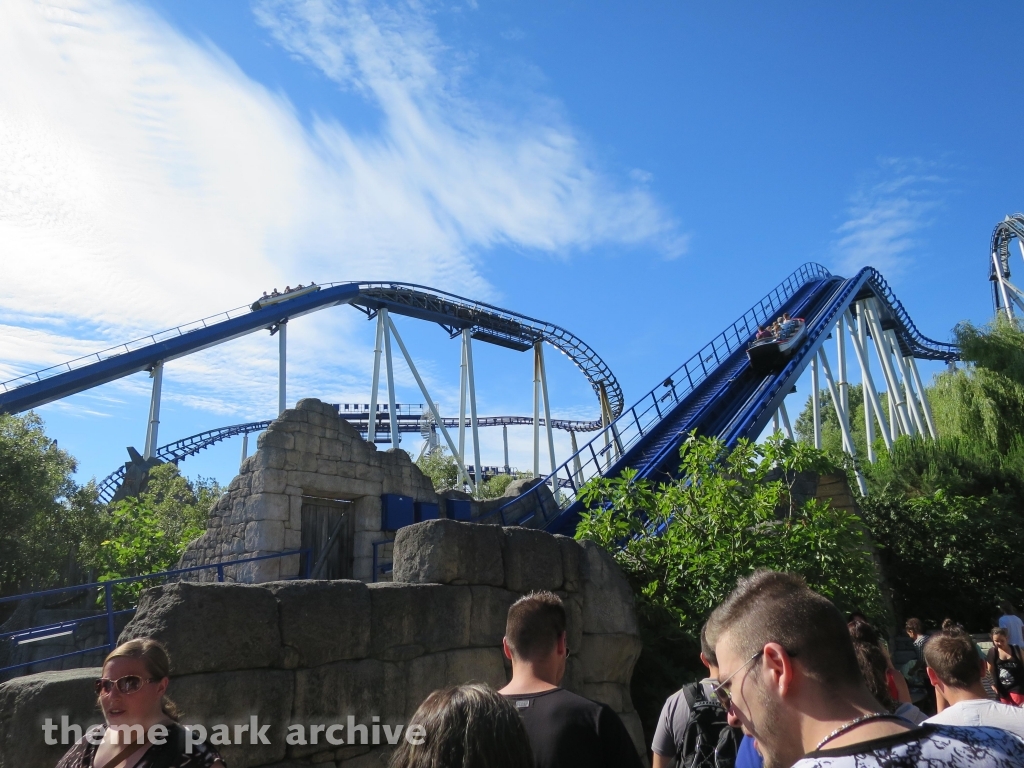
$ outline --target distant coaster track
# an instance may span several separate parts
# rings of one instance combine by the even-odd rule
[[[89,389],[260,330],[275,330],[288,320],[332,306],[351,304],[372,318],[384,307],[388,312],[437,323],[453,337],[468,329],[474,339],[519,351],[529,350],[539,341],[547,342],[566,355],[587,379],[600,401],[603,388],[612,419],[621,413],[624,405],[623,391],[609,367],[586,342],[560,326],[491,305],[416,284],[393,282],[353,282],[321,284],[320,290],[260,307],[260,302],[224,312],[0,383],[0,412],[14,413],[24,411]],[[603,425],[599,418],[578,431],[595,430]]]

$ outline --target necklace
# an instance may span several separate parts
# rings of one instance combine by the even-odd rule
[[[899,716],[888,712],[876,712],[863,715],[848,722],[833,731],[817,744],[814,751],[820,750],[825,744],[846,732],[863,723],[878,719],[904,719]]]

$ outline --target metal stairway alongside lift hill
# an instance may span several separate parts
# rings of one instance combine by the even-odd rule
[[[894,331],[902,356],[950,362],[959,359],[959,349],[954,345],[929,339],[921,334],[880,273],[867,267],[849,279],[836,276],[819,264],[804,264],[711,342],[607,426],[548,477],[570,477],[569,487],[562,489],[558,512],[544,510],[544,495],[535,488],[491,513],[480,521],[530,525],[559,533],[572,533],[583,506],[575,497],[584,483],[597,476],[615,476],[627,468],[635,469],[640,477],[668,480],[677,469],[679,448],[691,431],[720,438],[730,447],[742,439],[757,439],[835,326],[858,301],[873,299],[881,317],[881,332]],[[805,318],[808,332],[802,345],[788,358],[781,369],[760,376],[750,368],[744,351],[759,327],[784,312]],[[509,519],[510,512],[531,506],[523,503],[532,494],[536,496],[534,507],[543,511],[517,519]]]

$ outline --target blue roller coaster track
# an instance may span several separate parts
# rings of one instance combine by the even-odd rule
[[[570,477],[569,488],[562,491],[556,509],[539,486],[491,513],[483,522],[526,524],[559,533],[572,533],[582,508],[575,495],[586,481],[598,476],[614,476],[631,467],[643,478],[669,479],[677,469],[679,448],[692,431],[721,438],[727,446],[734,446],[741,439],[757,439],[836,324],[859,300],[874,299],[879,310],[882,331],[894,330],[903,357],[951,362],[960,359],[957,346],[930,339],[921,334],[880,273],[867,267],[849,279],[836,276],[819,264],[809,263],[799,268],[725,330],[597,434],[574,455],[557,468],[553,476]],[[784,312],[807,321],[806,339],[779,370],[760,375],[751,368],[744,352],[759,328]],[[540,510],[515,519],[515,512],[526,509]],[[530,493],[536,498],[524,505]]]

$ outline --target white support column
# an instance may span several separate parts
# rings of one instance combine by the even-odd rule
[[[841,399],[837,388],[832,376],[824,350],[819,348],[818,355],[839,421],[844,443],[848,454],[852,457],[856,458],[856,452],[848,419],[847,414],[842,408]],[[855,472],[861,495],[867,496],[867,484],[858,468]]]
[[[436,405],[431,398],[419,373],[393,321],[387,317],[388,328],[393,335],[414,378],[430,410],[436,424],[446,442],[449,449],[458,462],[456,446],[442,420]],[[460,464],[459,469],[464,476],[469,477],[465,467]],[[470,485],[472,492],[477,493],[475,484],[470,480]]]
[[[1004,307],[1004,311],[1008,319],[1013,319],[1013,312],[1008,293],[1002,276],[1002,272],[997,253],[992,251],[991,256],[995,271],[995,275],[998,283],[1000,294],[1002,297]]]
[[[778,410],[776,410],[773,415],[773,434],[777,433],[781,431],[780,424],[780,415]]]
[[[386,310],[378,310],[374,355],[373,369],[367,431],[367,441],[374,445],[376,440],[377,428],[377,407],[380,373],[380,366],[383,341],[386,330],[385,325],[387,316]]]
[[[866,329],[864,309],[861,305],[860,312],[860,320],[858,332],[853,334],[854,320],[851,313],[847,313],[846,321],[851,331],[851,342],[861,368],[862,384],[864,392],[865,402],[866,436],[870,439],[869,446],[873,443],[874,432],[871,418],[872,412],[877,421],[886,448],[891,451],[892,445],[892,440],[888,425],[883,414],[879,396],[874,383],[870,368],[870,361],[866,351]],[[875,456],[873,447],[869,447],[869,457]]]
[[[623,451],[621,440],[613,419],[605,382],[602,380],[598,382],[598,392],[602,415],[602,423],[608,427],[605,436],[607,446],[610,440],[614,445],[615,460],[618,460]]]
[[[926,434],[926,427],[918,410],[909,372],[905,364],[904,358],[894,331],[889,329],[886,334],[902,380],[906,405],[915,433]]]
[[[873,415],[881,419],[880,412],[875,414],[873,405],[871,401],[871,394],[877,396],[872,383],[870,393],[868,383],[870,379],[869,361],[862,351],[866,348],[866,325],[862,308],[858,314],[858,321],[854,322],[852,308],[844,315],[850,332],[851,343],[861,351],[857,354],[861,369],[862,394],[864,409],[866,445],[868,462],[873,463],[877,460],[874,447],[874,424]]]
[[[533,391],[533,478],[540,478],[540,375],[539,345],[543,342],[537,341],[534,345],[534,368]]]
[[[553,429],[550,408],[542,341],[537,341],[536,346],[540,367],[541,386],[544,404],[544,411],[550,464],[552,487],[552,493],[556,495],[559,489],[556,468],[557,468],[553,436]]]
[[[279,337],[279,416],[287,407],[287,377],[286,373],[287,369],[287,319],[279,323],[277,332]]]
[[[150,374],[153,381],[152,388],[146,439],[143,458],[148,460],[154,456],[158,447],[158,432],[160,417],[160,412],[162,388],[163,363],[162,361],[155,364]]]
[[[897,426],[898,431],[908,435],[912,434],[909,417],[902,399],[901,389],[895,373],[892,367],[892,362],[888,352],[885,334],[882,330],[879,320],[871,299],[863,301],[862,307],[866,312],[876,352],[881,364],[886,382],[891,415],[890,419],[894,439],[897,435]]]
[[[458,445],[459,453],[458,457],[460,465],[466,466],[465,449],[467,390],[468,390],[466,338],[464,332],[461,338],[460,390],[460,402],[458,428]],[[468,483],[468,476],[463,480]],[[479,467],[475,470],[479,474]]]
[[[794,434],[784,400],[780,405],[779,409],[786,436],[790,440],[795,440]]]
[[[385,327],[384,336],[384,344],[388,397],[389,417],[392,449],[400,447],[400,436],[398,425],[396,407],[396,394],[394,380],[393,360],[391,346],[391,333],[398,339],[398,334],[386,308],[381,308],[378,312],[383,314]],[[443,425],[438,422],[439,426],[443,429]],[[434,405],[428,402],[428,407]]]
[[[899,399],[897,403],[898,412],[905,418],[906,433],[913,437],[919,432],[920,415],[913,412],[913,402],[910,398],[907,383],[906,373],[902,364],[902,356],[894,333],[891,329],[883,332],[886,345],[886,353],[890,360],[896,360],[893,368]]]
[[[838,379],[837,383],[842,406],[845,412],[849,415],[849,387],[847,373],[846,344],[846,334],[842,319],[840,317],[835,326],[834,331],[836,335],[837,351],[837,367]]]
[[[479,483],[482,476],[482,469],[479,436],[477,406],[475,390],[475,379],[471,338],[469,330],[463,331],[467,362],[468,390],[470,405],[471,430],[474,449],[474,463],[476,475],[476,482]]]
[[[576,438],[575,431],[570,430],[571,447],[574,458],[573,460],[574,464],[573,466],[576,478],[576,485],[577,491],[583,484],[583,474],[580,459],[578,455],[579,451]]]
[[[813,444],[815,448],[820,450],[822,446],[821,435],[821,424],[820,401],[819,386],[818,357],[816,354],[811,361],[812,416],[813,428]]]
[[[910,370],[916,386],[920,399],[929,433],[933,440],[938,438],[937,430],[926,392],[923,385],[914,357],[907,358]]]
[[[502,425],[502,430],[504,454],[504,466],[506,473],[510,473],[510,468],[507,431],[507,425]]]
[[[244,462],[248,455],[247,451],[248,447],[248,433],[243,433],[243,437],[241,453],[241,457],[240,464]]]

